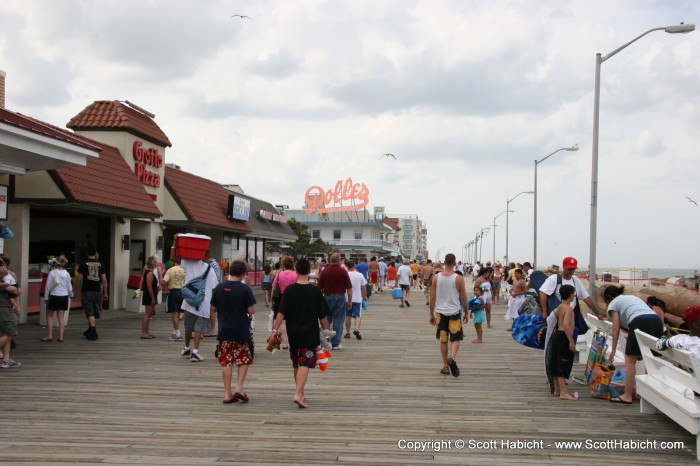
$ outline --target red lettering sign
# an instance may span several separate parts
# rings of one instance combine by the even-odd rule
[[[155,187],[160,187],[160,175],[149,170],[147,170],[146,166],[151,166],[155,168],[160,168],[163,164],[163,158],[157,149],[151,148],[147,149],[142,147],[142,143],[139,141],[134,141],[132,148],[132,155],[135,162],[134,168],[137,178],[144,184]]]
[[[351,178],[347,178],[344,183],[342,180],[337,181],[335,187],[325,192],[320,186],[312,186],[307,190],[305,196],[307,205],[306,214],[349,211],[360,210],[367,206],[369,202],[369,190],[365,184],[353,183]],[[351,201],[352,205],[343,205],[343,201]],[[362,201],[358,204],[355,204],[355,200]]]

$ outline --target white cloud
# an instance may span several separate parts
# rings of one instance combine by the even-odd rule
[[[308,186],[329,186],[349,176],[370,186],[372,205],[385,206],[388,212],[416,214],[427,221],[431,254],[443,246],[461,257],[461,247],[505,208],[506,199],[533,188],[533,160],[578,142],[580,152],[561,152],[540,166],[538,232],[540,265],[559,262],[564,255],[575,255],[583,266],[588,262],[593,85],[595,52],[608,53],[646,30],[698,17],[700,6],[696,1],[521,1],[396,0],[382,1],[265,0],[252,3],[185,0],[60,1],[8,0],[0,3],[0,21],[4,26],[0,43],[1,69],[7,72],[7,107],[61,126],[95,99],[127,99],[157,114],[156,120],[174,143],[165,156],[186,170],[221,182],[241,184],[251,195],[298,207]],[[695,140],[700,128],[700,109],[694,104],[700,91],[700,33],[673,36],[656,31],[602,64],[598,242],[599,265],[696,267],[700,262],[700,253],[693,246],[700,217],[683,196],[700,198],[695,177],[700,160]],[[532,259],[532,196],[522,195],[511,204],[509,251],[514,260]],[[496,233],[497,256],[505,254],[505,218],[500,217]],[[492,235],[484,243],[483,257],[492,258]],[[385,152],[395,153],[397,161],[379,158]],[[252,20],[231,19],[232,14],[247,14]]]

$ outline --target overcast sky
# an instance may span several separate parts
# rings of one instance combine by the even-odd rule
[[[301,207],[308,186],[330,187],[348,176],[370,188],[370,207],[384,206],[389,214],[415,214],[427,222],[430,254],[453,252],[461,259],[464,245],[506,209],[506,200],[533,188],[534,161],[560,148],[578,144],[579,152],[560,152],[538,167],[538,260],[542,267],[572,254],[584,268],[588,265],[594,72],[596,52],[606,54],[651,28],[699,21],[700,2],[693,0],[453,0],[392,1],[290,0],[222,1],[194,0],[3,0],[0,4],[0,69],[7,73],[6,108],[61,126],[95,100],[128,100],[156,114],[156,121],[174,144],[166,152],[166,161],[218,182],[240,184],[248,194],[279,204]],[[687,201],[686,195],[700,202],[700,160],[697,139],[700,134],[700,31],[682,35],[653,32],[603,64],[601,86],[598,237],[598,266],[700,268],[700,207]],[[531,260],[533,253],[533,195],[523,194],[510,203],[509,253],[511,260]],[[496,257],[505,256],[505,214],[496,221]],[[493,259],[492,231],[485,237],[482,259]],[[397,160],[380,157],[389,151]]]

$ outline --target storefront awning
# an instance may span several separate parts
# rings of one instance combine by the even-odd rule
[[[177,168],[166,166],[165,173],[165,186],[185,216],[187,220],[163,218],[164,223],[204,229],[210,228],[237,233],[250,233],[252,229],[247,222],[227,218],[227,214],[229,195],[222,185],[213,181],[185,172]]]
[[[0,108],[0,173],[8,173],[18,175],[23,175],[30,171],[50,170],[62,167],[79,166],[85,166],[88,159],[97,158],[101,151],[100,147],[61,129],[15,112]]]

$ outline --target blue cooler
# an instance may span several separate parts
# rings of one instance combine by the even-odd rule
[[[403,292],[401,288],[397,288],[392,290],[392,298],[395,299],[401,299],[403,295]]]

